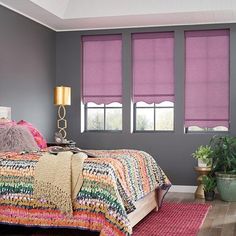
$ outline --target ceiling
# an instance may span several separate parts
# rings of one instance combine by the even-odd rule
[[[227,23],[231,23],[236,22],[236,0],[159,0],[75,0],[0,0],[0,4],[27,17],[56,31],[84,30],[97,29],[125,28],[130,27],[139,27],[156,26],[196,24]]]

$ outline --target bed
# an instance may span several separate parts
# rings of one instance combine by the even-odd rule
[[[132,235],[132,227],[136,224],[151,211],[158,208],[161,204],[164,195],[168,190],[171,184],[167,177],[151,155],[143,151],[122,149],[120,150],[86,150],[94,157],[87,158],[84,163],[83,172],[83,184],[73,204],[73,217],[69,217],[59,211],[52,203],[48,202],[44,199],[35,199],[33,193],[34,173],[36,164],[44,152],[28,153],[4,152],[0,153],[0,223],[29,226],[74,228],[83,229],[100,232],[100,236],[107,236]]]

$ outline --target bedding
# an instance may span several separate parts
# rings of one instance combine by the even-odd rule
[[[84,161],[83,174],[83,184],[73,204],[73,217],[69,217],[59,211],[55,205],[43,199],[35,199],[33,193],[33,185],[35,173],[35,167],[42,153],[26,154],[21,155],[17,153],[0,153],[0,223],[18,224],[29,226],[54,227],[71,227],[99,231],[101,236],[108,236],[131,235],[132,231],[127,215],[135,209],[134,202],[142,198],[154,189],[159,188],[165,191],[170,187],[170,182],[162,170],[151,156],[144,151],[125,150],[89,150],[87,151],[97,158],[88,158]]]

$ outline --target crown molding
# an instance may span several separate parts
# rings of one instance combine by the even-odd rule
[[[11,7],[4,3],[0,2],[0,5],[11,10],[12,11],[17,13],[37,23],[50,29],[54,31],[58,31],[56,29],[36,19],[30,16],[15,9]]]

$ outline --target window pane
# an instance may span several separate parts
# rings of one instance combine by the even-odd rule
[[[106,130],[122,130],[122,109],[116,109],[108,108],[110,109],[106,109]]]
[[[156,115],[156,119],[155,123],[156,127],[156,130],[174,130],[174,109],[172,108],[157,108],[155,109]]]
[[[174,107],[174,103],[173,102],[165,101],[158,104],[156,104],[155,103],[156,107]]]
[[[103,130],[104,128],[104,110],[102,109],[87,109],[87,130]]]
[[[99,105],[95,103],[91,102],[88,102],[87,105],[87,107],[104,107],[104,104],[99,104]]]
[[[228,128],[223,126],[216,126],[218,127],[214,127],[213,130],[214,131],[228,131]]]
[[[111,103],[107,105],[105,106],[107,107],[122,107],[122,104],[117,102],[113,102],[115,103]]]
[[[207,129],[205,128],[201,128],[197,126],[190,126],[189,128],[188,126],[188,131],[207,131]]]
[[[193,131],[194,133],[194,131],[198,132],[205,131],[211,131],[209,132],[214,131],[220,131],[218,132],[223,131],[228,131],[228,128],[223,126],[219,126],[212,128],[201,128],[197,126],[190,126],[189,128],[188,126],[188,131]]]
[[[154,108],[136,108],[136,130],[154,130]]]
[[[137,102],[136,105],[136,107],[154,107],[154,103],[150,104],[143,102]]]
[[[199,131],[197,132],[202,131],[208,131],[207,128],[203,128],[196,126],[190,126],[189,128],[188,126],[188,131]]]

